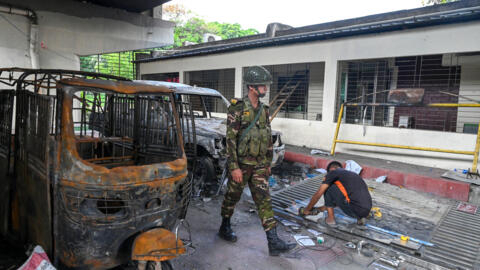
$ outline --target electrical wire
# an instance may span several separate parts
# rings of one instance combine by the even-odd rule
[[[315,260],[310,256],[306,254],[301,254],[299,253],[306,250],[319,251],[326,251],[331,250],[334,255],[336,260],[341,264],[346,266],[352,264],[354,261],[353,256],[347,252],[343,248],[339,248],[341,252],[337,252],[334,248],[337,243],[337,238],[329,236],[327,239],[331,239],[333,241],[324,241],[324,243],[331,242],[327,245],[322,245],[308,246],[304,245],[301,240],[312,239],[309,237],[305,237],[297,238],[297,242],[301,247],[290,253],[285,257],[290,258],[294,258],[299,259],[305,257],[310,260],[313,264],[315,270],[319,269]],[[347,258],[347,260],[345,261],[340,260],[339,258]]]

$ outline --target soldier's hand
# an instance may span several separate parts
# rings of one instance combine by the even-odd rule
[[[231,174],[233,181],[235,181],[237,183],[241,183],[243,179],[243,177],[241,169],[236,169],[232,171]]]

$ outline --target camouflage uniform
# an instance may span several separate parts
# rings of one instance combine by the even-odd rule
[[[254,201],[255,201],[261,221],[265,231],[268,231],[276,226],[269,191],[268,180],[269,176],[268,169],[271,163],[273,155],[273,148],[269,118],[268,108],[265,104],[258,120],[243,138],[242,141],[239,141],[247,128],[254,119],[260,108],[260,103],[255,111],[249,99],[246,98],[242,100],[236,99],[232,100],[232,105],[228,108],[227,131],[226,137],[227,142],[228,167],[230,171],[241,168],[244,180],[240,183],[236,183],[230,176],[227,188],[227,192],[224,199],[221,212],[222,217],[229,218],[233,215],[235,205],[239,200],[243,191],[245,184],[248,183]]]

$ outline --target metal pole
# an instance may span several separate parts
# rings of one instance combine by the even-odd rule
[[[423,151],[440,152],[458,154],[470,155],[474,155],[474,151],[453,150],[425,147],[418,147],[401,145],[387,144],[377,143],[361,142],[357,141],[341,140],[336,140],[337,143],[352,144],[358,145],[375,146],[379,147],[396,148],[402,149],[419,150]]]
[[[480,122],[479,124],[477,133],[477,137],[475,149],[473,162],[472,167],[472,172],[476,172],[477,170],[478,157],[479,153],[480,143]]]
[[[336,129],[335,134],[333,140],[331,152],[332,157],[333,156],[335,152],[335,149],[337,141],[339,131],[341,122],[343,115],[344,107],[344,103],[342,103],[339,114],[338,116]]]

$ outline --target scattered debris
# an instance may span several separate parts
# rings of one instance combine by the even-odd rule
[[[56,270],[56,269],[51,263],[47,255],[41,246],[37,245],[34,249],[33,252],[27,260],[19,269],[20,270]]]
[[[304,246],[315,246],[315,244],[310,237],[303,235],[295,235],[293,236],[299,245]]]
[[[359,164],[352,160],[347,160],[345,169],[356,173],[358,174],[362,171],[362,167]]]
[[[272,187],[277,184],[277,183],[276,179],[272,176],[270,176],[268,182],[269,180],[269,186]]]
[[[316,155],[316,154],[325,156],[329,156],[331,154],[329,153],[328,152],[316,149],[312,149],[310,153],[312,155]]]
[[[318,244],[321,244],[325,242],[324,238],[321,236],[317,236],[316,239]]]
[[[316,169],[315,170],[315,171],[321,174],[326,174],[327,173],[326,169],[320,168]]]
[[[371,213],[371,215],[374,219],[378,220],[382,218],[382,213],[379,207],[372,207],[371,210],[370,215]]]
[[[213,199],[209,197],[205,197],[201,200],[203,200],[203,202],[208,202],[212,200]]]
[[[376,183],[377,182],[383,183],[387,178],[387,177],[385,174],[384,176],[380,176],[375,179]]]
[[[307,231],[311,233],[316,237],[322,234],[324,233],[322,233],[312,229],[307,229]]]
[[[400,263],[400,261],[394,258],[387,258],[381,257],[377,260],[380,262],[396,267],[398,267]]]
[[[297,226],[298,224],[294,222],[290,221],[286,219],[281,218],[277,216],[275,216],[275,219],[280,222],[280,223],[286,227],[291,226]]]
[[[356,245],[355,244],[351,242],[347,242],[345,245],[345,247],[346,247],[350,249],[356,249]]]
[[[473,215],[477,212],[478,206],[461,202],[462,203],[459,203],[456,209],[459,211],[465,212]]]

